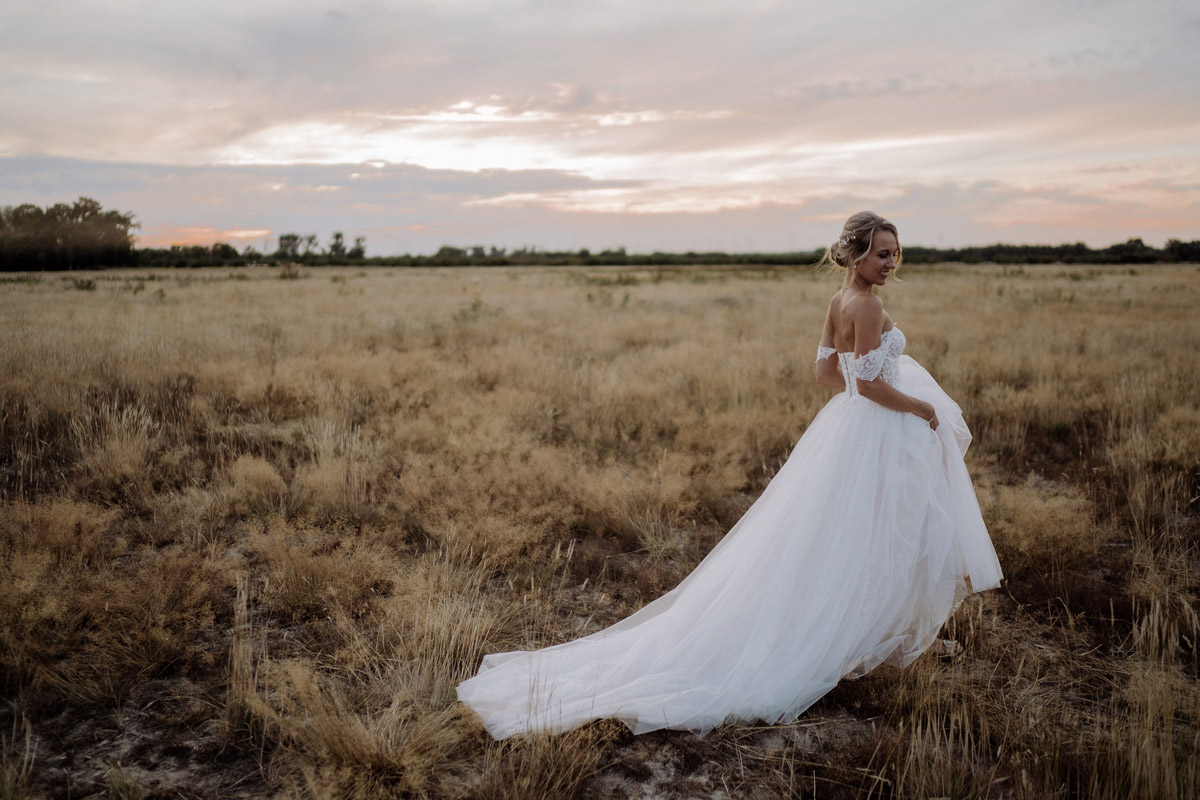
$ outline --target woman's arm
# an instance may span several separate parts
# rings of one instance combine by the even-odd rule
[[[817,361],[816,366],[816,379],[819,384],[831,387],[840,390],[845,389],[846,384],[838,366],[838,361],[836,354]]]
[[[936,430],[938,422],[933,406],[927,402],[904,393],[878,377],[870,381],[857,379],[857,387],[859,394],[881,405],[890,409],[913,414],[929,422],[932,429]]]
[[[933,406],[927,402],[902,392],[878,376],[871,380],[856,379],[856,387],[859,394],[889,409],[913,414],[929,422],[932,429],[937,429],[938,422]],[[855,352],[857,356],[862,356],[879,347],[881,343],[884,320],[883,306],[879,299],[872,296],[859,302],[854,312],[855,328]]]
[[[833,337],[833,325],[832,321],[833,307],[833,301],[831,301],[827,314],[820,343],[821,347],[835,349],[835,354],[816,361],[816,379],[819,384],[831,387],[840,391],[846,388],[845,380],[839,369],[839,360],[836,354],[836,348]]]

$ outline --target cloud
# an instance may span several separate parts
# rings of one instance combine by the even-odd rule
[[[162,248],[178,245],[210,245],[217,242],[222,242],[232,244],[257,243],[269,241],[272,237],[273,231],[269,229],[246,229],[236,228],[228,230],[220,230],[210,227],[184,226],[180,227],[172,227],[164,225],[156,225],[152,229],[137,234],[136,238],[138,247]]]
[[[702,223],[712,239],[782,243],[819,235],[817,227],[770,233],[764,224],[894,203],[934,219],[928,235],[1076,239],[1142,227],[1132,235],[1200,235],[1194,220],[1200,176],[1200,107],[1193,78],[1200,70],[1200,15],[1182,4],[1012,0],[965,4],[850,1],[836,4],[698,1],[686,4],[447,0],[395,4],[290,2],[167,4],[139,0],[36,2],[12,0],[0,32],[0,155],[0,188],[5,202],[50,202],[85,194],[133,211],[160,230],[379,230],[377,250],[428,247],[436,236],[589,245],[608,236],[665,248]]]
[[[1001,181],[913,181],[883,186],[866,179],[827,187],[767,181],[731,187],[722,184],[694,185],[683,191],[630,181],[597,181],[563,171],[435,170],[403,164],[309,165],[228,165],[218,168],[0,158],[0,196],[44,205],[88,194],[110,208],[136,213],[143,245],[231,243],[273,250],[280,232],[315,233],[324,242],[337,230],[349,237],[366,236],[369,254],[432,253],[444,244],[563,249],[626,247],[635,251],[671,250],[784,251],[822,247],[849,214],[869,207],[896,220],[905,243],[950,246],[1006,241],[1085,241],[1098,247],[1138,236],[1159,243],[1169,237],[1200,238],[1200,186],[1180,187],[1169,181],[1143,179],[1137,169],[1103,172],[1107,187],[1103,193],[1080,192],[1067,185],[1022,186]]]

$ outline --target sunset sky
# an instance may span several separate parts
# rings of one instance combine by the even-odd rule
[[[777,251],[815,248],[834,239],[846,215],[868,207],[898,222],[902,243],[948,246],[1002,242],[1085,242],[1098,247],[1138,236],[1157,246],[1167,238],[1200,239],[1200,7],[1195,2],[1072,0],[725,2],[446,0],[333,4],[271,0],[198,2],[6,0],[0,12],[0,205],[70,201],[83,194],[138,217],[141,245],[227,242],[273,250],[279,233],[366,236],[369,255],[432,252],[443,244],[574,249]]]

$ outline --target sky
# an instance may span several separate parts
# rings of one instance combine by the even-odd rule
[[[771,1],[481,0],[315,3],[300,0],[165,2],[161,0],[6,0],[0,11],[0,205],[67,203],[82,195],[137,217],[140,246],[223,242],[273,251],[281,233],[364,236],[369,255],[434,252],[442,245],[549,249],[784,251],[821,248],[836,238],[847,215],[868,208],[897,222],[903,243],[947,247],[1000,242],[1110,244],[1135,237],[1160,246],[1167,238],[1200,239],[1200,4],[1162,0],[907,0]]]

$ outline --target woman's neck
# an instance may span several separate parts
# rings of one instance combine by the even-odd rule
[[[869,294],[873,293],[873,285],[868,282],[864,279],[860,277],[857,273],[852,272],[848,274],[843,286],[844,289],[852,289],[859,292]]]

